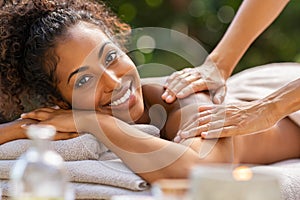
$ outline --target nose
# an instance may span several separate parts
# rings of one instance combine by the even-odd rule
[[[118,77],[115,73],[114,71],[108,70],[104,70],[103,75],[102,73],[102,77],[103,83],[102,81],[104,88],[104,93],[110,93],[121,88],[122,87],[121,82],[121,77]]]

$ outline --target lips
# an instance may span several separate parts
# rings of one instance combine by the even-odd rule
[[[126,104],[130,99],[133,96],[132,81],[127,81],[124,83],[122,83],[122,85],[121,89],[113,91],[110,102],[107,102],[103,108],[106,107],[106,108],[119,107]]]
[[[110,103],[109,106],[117,106],[126,102],[129,98],[131,94],[132,93],[130,88],[128,88],[128,89],[122,97],[115,100]]]

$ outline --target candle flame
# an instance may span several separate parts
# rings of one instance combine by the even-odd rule
[[[236,168],[235,168],[232,173],[235,180],[240,181],[247,181],[251,179],[253,175],[253,174],[250,168],[245,166],[240,166]]]

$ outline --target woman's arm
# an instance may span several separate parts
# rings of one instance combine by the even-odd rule
[[[23,125],[37,123],[37,121],[36,120],[28,119],[18,119],[16,120],[11,122],[0,124],[0,144],[1,144],[14,140],[27,138],[26,134],[25,129],[21,127]]]
[[[99,114],[90,113],[84,117],[77,116],[81,119],[78,120],[77,127],[83,132],[88,132],[92,133],[111,150],[119,156],[123,160],[126,165],[150,183],[158,179],[165,178],[187,178],[192,167],[199,163],[206,162],[232,162],[232,149],[231,138],[222,139],[211,144],[212,149],[204,154],[198,154],[201,150],[203,141],[199,138],[194,138],[190,141],[185,141],[186,145],[178,144],[159,138],[151,136],[136,129],[128,124],[121,121],[113,117]]]
[[[170,141],[155,137],[143,132],[128,124],[111,116],[92,111],[68,110],[59,110],[41,109],[22,116],[23,117],[31,118],[41,120],[40,123],[44,123],[54,125],[58,131],[83,132],[87,132],[94,135],[106,146],[123,160],[126,165],[150,183],[158,179],[165,178],[184,178],[188,177],[191,167],[198,163],[205,162],[232,162],[231,138],[221,139],[210,145],[212,148],[204,154],[199,154],[203,148],[202,147],[203,141],[200,137],[185,141],[185,145],[175,143]],[[178,118],[175,113],[174,119]]]
[[[31,124],[35,124],[40,122],[37,120],[32,119],[28,118],[29,119],[23,119],[21,118],[14,121],[6,123],[0,124],[0,145],[4,143],[19,139],[26,139],[28,138],[26,132],[26,127],[30,125]],[[53,140],[61,140],[70,139],[78,136],[78,133],[74,132],[71,132],[66,131],[62,132],[59,132],[54,136]]]

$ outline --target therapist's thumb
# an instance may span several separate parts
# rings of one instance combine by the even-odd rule
[[[223,87],[218,88],[214,94],[214,96],[212,98],[213,103],[216,104],[220,104],[224,101],[227,90],[227,89],[226,85],[221,86]]]

